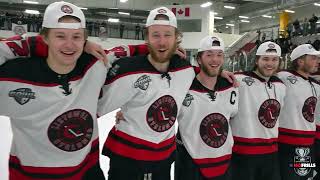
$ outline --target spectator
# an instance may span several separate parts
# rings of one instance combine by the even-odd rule
[[[320,49],[320,40],[318,39],[316,39],[313,44],[312,44],[315,49],[319,51]]]
[[[135,39],[138,40],[140,39],[139,36],[141,29],[140,25],[138,23],[135,27]]]
[[[125,26],[124,24],[120,24],[119,30],[120,32],[120,38],[123,38],[123,34]]]
[[[309,22],[307,18],[305,18],[303,24],[303,36],[306,36],[309,32]]]
[[[293,36],[297,36],[302,34],[301,30],[300,23],[297,18],[293,23],[294,31]]]
[[[316,22],[318,21],[318,17],[317,16],[316,17],[314,13],[313,16],[309,19],[310,25],[310,34],[316,34]]]

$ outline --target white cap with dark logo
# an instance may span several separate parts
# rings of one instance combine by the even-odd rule
[[[207,36],[201,40],[200,43],[200,49],[199,47],[198,52],[200,52],[210,50],[222,50],[224,53],[224,43],[222,39],[216,36]]]
[[[290,56],[291,60],[292,61],[299,58],[300,57],[304,55],[311,55],[320,56],[320,51],[318,51],[310,44],[303,44],[301,45],[300,45],[294,49],[293,50]]]
[[[269,56],[274,55],[280,57],[281,55],[281,49],[279,45],[273,42],[269,41],[267,42],[265,42],[260,45],[257,50],[256,55],[263,56]]]
[[[165,25],[172,26],[176,28],[177,28],[177,21],[176,17],[172,11],[166,7],[161,7],[151,10],[148,16],[146,23],[146,27],[148,27],[152,25]],[[156,20],[157,15],[164,15],[168,17],[168,20]]]
[[[62,1],[58,2],[55,2],[48,5],[46,9],[44,14],[42,27],[49,28],[57,28],[72,29],[76,29],[85,28],[86,26],[85,18],[84,14],[80,8],[70,3]],[[60,17],[61,18],[65,16],[72,16],[77,18],[81,21],[78,23],[63,23],[59,22]]]

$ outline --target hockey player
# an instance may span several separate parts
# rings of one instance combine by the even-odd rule
[[[224,42],[218,37],[207,36],[200,41],[200,48],[197,55],[197,60],[201,70],[194,79],[189,91],[185,98],[182,108],[178,116],[179,130],[177,137],[177,153],[175,165],[175,180],[226,180],[231,178],[229,167],[231,156],[233,143],[233,139],[229,121],[237,112],[238,108],[238,90],[231,85],[226,79],[220,76],[220,71],[224,61]]]
[[[253,180],[280,180],[277,151],[278,151],[277,141],[278,137],[278,127],[279,123],[278,119],[281,107],[284,105],[284,99],[286,87],[280,79],[274,76],[279,67],[281,52],[280,46],[272,42],[264,42],[257,48],[255,66],[252,71],[236,74],[236,79],[240,82],[239,93],[239,108],[238,113],[231,122],[232,131],[234,139],[234,143],[232,159],[232,179],[236,180],[240,179]]]
[[[10,61],[0,66],[0,114],[11,118],[13,139],[9,162],[9,179],[13,180],[50,179],[70,179],[74,180],[91,179],[105,179],[99,165],[99,151],[97,121],[96,120],[98,97],[105,80],[106,68],[102,63],[91,56],[83,53],[83,47],[87,37],[85,30],[85,17],[80,8],[70,3],[61,1],[50,4],[47,8],[44,15],[42,35],[48,47],[48,58],[29,58],[24,60],[18,59]]]
[[[278,73],[278,77],[285,83],[287,87],[284,107],[283,108],[280,114],[279,121],[279,145],[280,167],[281,176],[283,180],[298,180],[307,179],[313,176],[313,168],[312,163],[315,163],[314,151],[313,147],[316,129],[314,117],[315,108],[317,103],[320,92],[318,83],[314,79],[310,77],[310,74],[316,72],[318,68],[318,58],[320,52],[315,50],[310,44],[304,44],[295,48],[290,55],[292,63],[292,70],[288,71],[282,71]],[[303,167],[302,164],[309,164],[308,167]]]

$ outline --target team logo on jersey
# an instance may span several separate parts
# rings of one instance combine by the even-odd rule
[[[13,90],[9,92],[9,97],[13,97],[17,103],[18,102],[21,105],[23,105],[29,102],[31,98],[32,99],[35,99],[35,92],[31,92],[33,91],[29,88],[18,88],[20,89]]]
[[[254,83],[254,79],[251,77],[245,77],[245,79],[244,77],[242,81],[244,82],[249,86],[250,86]]]
[[[152,129],[157,132],[162,132],[166,131],[171,128],[174,124],[176,120],[177,114],[177,106],[176,102],[173,97],[169,95],[165,95],[156,100],[149,108],[147,112],[146,119],[147,123],[151,129]]]
[[[118,64],[114,65],[108,72],[108,77],[113,77],[117,75],[120,67]]]
[[[193,96],[190,94],[188,92],[183,102],[183,104],[184,106],[189,107],[191,104],[192,100],[194,100]]]
[[[302,110],[303,117],[309,122],[314,122],[314,114],[317,101],[317,98],[313,96],[306,99],[306,101],[304,103]]]
[[[61,11],[67,14],[72,14],[73,13],[73,9],[69,6],[68,5],[64,5],[61,7]]]
[[[261,105],[258,112],[258,118],[261,124],[267,128],[273,128],[275,125],[277,121],[277,119],[280,113],[281,106],[279,102],[275,99],[269,99],[265,101],[261,104]]]
[[[312,157],[308,156],[310,152],[310,148],[304,147],[300,147],[295,149],[295,152],[297,156],[294,156],[294,163],[293,165],[295,173],[300,176],[304,176],[308,175],[312,168],[316,167],[315,163],[312,163],[311,158]]]
[[[213,113],[208,115],[201,121],[200,128],[200,135],[204,143],[211,147],[216,148],[218,148],[222,146],[225,142],[227,138],[229,129],[228,122],[226,118],[226,117],[219,113]]]
[[[139,77],[137,81],[134,83],[134,87],[136,88],[140,88],[142,90],[147,90],[148,86],[149,86],[149,82],[151,82],[151,80],[150,76],[144,75],[140,77]]]
[[[288,76],[287,79],[287,81],[288,79],[291,84],[295,84],[297,81],[297,77],[293,75],[290,76]]]
[[[93,133],[93,119],[90,113],[84,110],[79,109],[75,109],[64,113],[59,116],[49,125],[48,130],[48,137],[51,143],[56,147],[64,151],[70,152],[77,151],[83,148],[90,143]]]

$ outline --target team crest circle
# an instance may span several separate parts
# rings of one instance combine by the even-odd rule
[[[64,5],[61,7],[61,11],[67,14],[72,14],[73,13],[73,9],[69,6],[68,5]]]
[[[156,100],[149,108],[146,115],[146,119],[147,123],[151,129],[157,132],[163,132],[169,130],[174,124],[176,120],[177,114],[177,106],[176,102],[173,97],[169,95],[165,95]]]
[[[304,118],[309,122],[314,122],[314,114],[317,101],[317,98],[313,96],[311,97],[309,97],[304,103],[304,105],[302,109],[302,113]]]
[[[258,112],[258,118],[261,124],[267,128],[271,128],[275,127],[276,123],[280,113],[281,106],[279,102],[275,99],[269,99],[265,101],[261,104],[261,105]]]
[[[79,109],[75,109],[66,112],[57,117],[48,127],[48,136],[51,143],[56,147],[64,151],[70,152],[79,150],[85,147],[91,140],[93,133],[93,119],[91,115],[87,111]]]
[[[211,147],[215,148],[219,148],[220,147],[224,144],[226,140],[228,135],[229,127],[227,119],[222,114],[218,113],[213,113],[208,115],[202,120],[202,121],[200,125],[200,135],[204,143]]]

